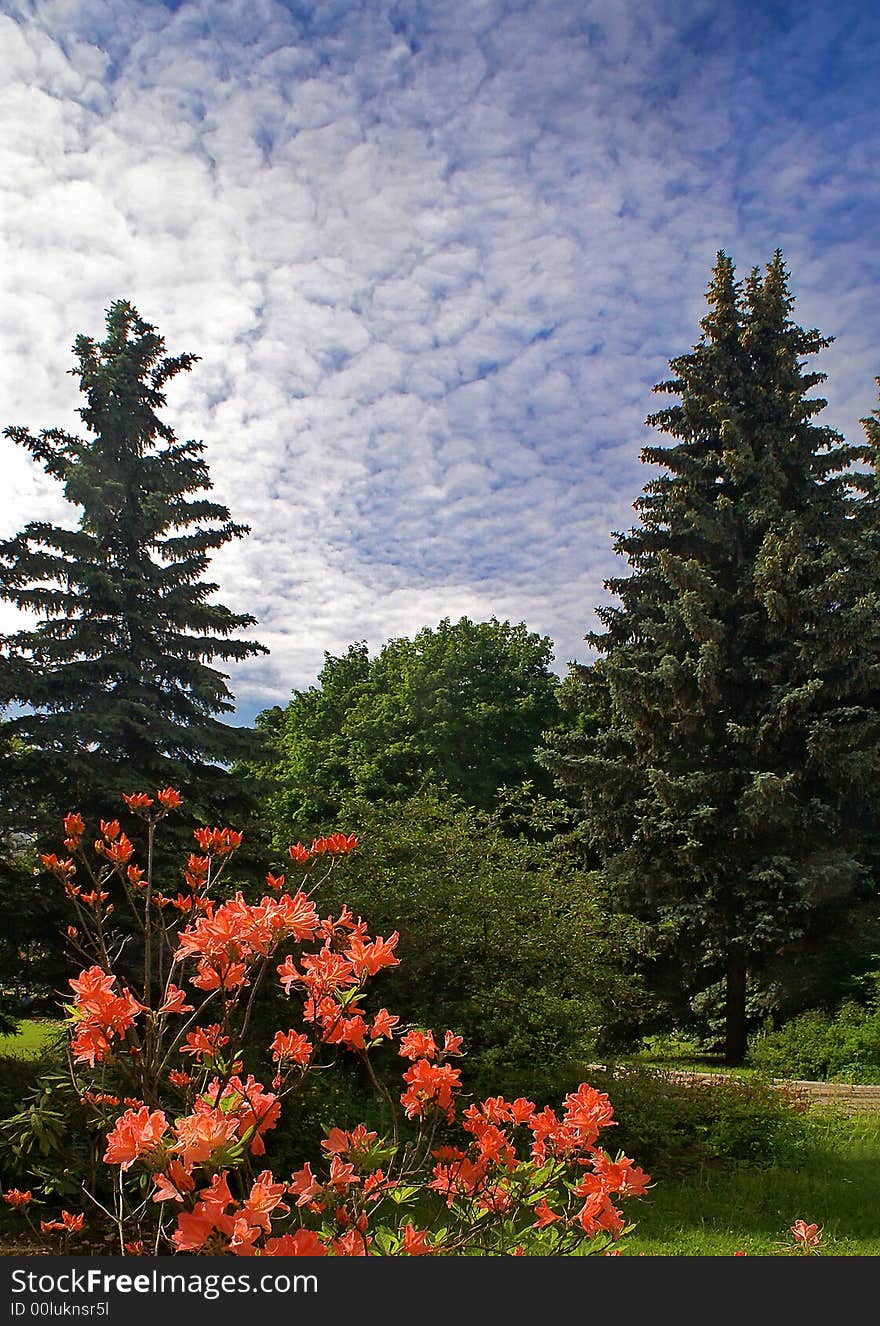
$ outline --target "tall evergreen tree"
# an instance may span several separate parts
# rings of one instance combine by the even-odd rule
[[[718,254],[700,340],[691,352],[670,361],[673,377],[654,389],[680,399],[647,419],[672,442],[643,449],[642,461],[660,468],[635,504],[640,524],[615,538],[615,551],[629,562],[631,574],[606,582],[620,604],[596,609],[604,630],[586,636],[599,656],[594,664],[575,669],[563,689],[581,724],[555,734],[544,758],[583,805],[583,832],[598,850],[627,905],[656,924],[656,934],[692,993],[720,980],[726,985],[725,1042],[728,1062],[739,1062],[746,1050],[746,976],[810,935],[829,931],[870,886],[869,871],[880,763],[878,711],[880,574],[872,484],[876,444],[849,445],[834,431],[815,422],[826,401],[807,395],[826,375],[805,370],[804,358],[826,347],[829,339],[795,324],[787,271],[780,254],[740,285],[729,257]]]
[[[117,301],[108,309],[104,341],[80,335],[74,345],[77,376],[86,402],[79,412],[89,436],[82,438],[54,428],[34,436],[24,427],[9,427],[4,432],[63,484],[65,497],[81,513],[75,529],[35,521],[0,546],[0,595],[36,617],[36,623],[3,638],[0,659],[0,707],[5,707],[9,771],[3,795],[24,815],[28,806],[106,812],[115,807],[119,791],[170,784],[184,787],[189,805],[198,815],[215,815],[232,783],[225,766],[252,750],[245,731],[220,721],[234,707],[226,676],[213,662],[244,659],[265,649],[237,635],[255,620],[212,601],[217,586],[203,578],[213,552],[247,532],[223,506],[204,497],[211,484],[201,441],[178,441],[172,428],[160,418],[166,384],[198,360],[190,353],[167,357],[163,338],[128,302]]]

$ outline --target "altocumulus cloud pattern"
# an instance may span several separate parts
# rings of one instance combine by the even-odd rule
[[[167,416],[180,435],[203,438],[218,498],[254,532],[213,564],[226,604],[256,614],[271,657],[242,664],[231,676],[242,720],[313,679],[324,655],[363,638],[373,647],[446,616],[507,617],[554,637],[559,668],[587,652],[582,640],[613,564],[609,532],[632,524],[631,504],[648,475],[638,461],[653,385],[694,338],[715,250],[728,249],[742,274],[782,247],[793,274],[799,320],[838,337],[824,357],[830,421],[850,436],[875,403],[874,375],[880,373],[878,121],[874,81],[880,49],[880,9],[863,3],[636,0],[334,0],[314,4],[261,0],[10,0],[0,5],[3,288],[0,423],[77,428],[78,391],[67,373],[76,333],[100,334],[109,301],[126,297],[165,334],[170,352],[193,350],[203,361],[172,389]],[[33,518],[72,519],[55,487],[7,441],[0,442],[0,538]]]

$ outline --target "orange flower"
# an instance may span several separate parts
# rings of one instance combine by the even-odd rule
[[[43,865],[51,872],[63,880],[76,873],[76,868],[72,860],[61,860],[54,854],[41,854],[40,859]]]
[[[816,1223],[808,1224],[803,1219],[797,1219],[790,1229],[796,1243],[805,1250],[818,1247],[821,1240],[822,1230]]]
[[[411,1223],[403,1228],[404,1240],[401,1251],[409,1256],[431,1255],[434,1251],[427,1241],[429,1235],[428,1231],[417,1231]]]
[[[346,1131],[336,1126],[332,1126],[326,1138],[320,1144],[329,1154],[346,1154],[351,1147],[351,1135]]]
[[[26,1207],[33,1199],[31,1190],[23,1191],[16,1189],[11,1189],[3,1195],[3,1201],[8,1205],[17,1209]]]
[[[314,839],[310,850],[313,855],[344,855],[353,852],[358,844],[358,840],[354,834],[347,836],[341,833],[334,834]]]
[[[183,798],[179,792],[169,787],[157,791],[157,798],[161,806],[166,810],[178,808],[182,804]]]
[[[277,891],[283,888],[285,881],[285,875],[283,874],[276,876],[269,872],[268,871],[266,878],[266,882],[269,887]]]
[[[623,1231],[624,1223],[622,1213],[614,1207],[607,1193],[596,1192],[587,1198],[583,1206],[574,1218],[579,1223],[586,1234],[592,1235],[601,1230],[617,1236]]]
[[[201,1028],[187,1034],[185,1042],[181,1047],[181,1053],[192,1055],[213,1057],[220,1048],[229,1042],[229,1036],[221,1032],[220,1023]]]
[[[97,965],[93,965],[90,969],[82,970],[77,978],[70,978],[68,982],[76,995],[76,1005],[78,1009],[90,1013],[99,1013],[106,996],[111,995],[116,978]]]
[[[130,1109],[119,1118],[107,1138],[107,1146],[103,1159],[108,1164],[119,1164],[122,1170],[128,1170],[140,1156],[150,1153],[161,1141],[167,1127],[167,1118],[162,1110],[151,1111],[146,1105],[137,1110]]]
[[[222,989],[229,991],[247,983],[246,978],[246,969],[244,963],[234,963],[221,958],[213,961],[203,959],[199,964],[196,975],[191,978],[191,983],[198,988],[207,991]]]
[[[192,1212],[181,1211],[177,1218],[177,1227],[172,1237],[172,1241],[179,1252],[197,1252],[201,1250],[218,1227],[215,1214],[205,1209],[200,1202]]]
[[[305,1229],[298,1229],[293,1234],[289,1233],[267,1240],[263,1246],[262,1251],[262,1256],[326,1256],[328,1251],[315,1232]]]
[[[543,1228],[560,1219],[560,1215],[554,1212],[549,1207],[544,1197],[535,1207],[534,1210],[537,1218],[534,1223],[534,1228]]]
[[[178,1013],[193,1011],[194,1006],[185,1003],[186,996],[184,991],[173,984],[169,982],[163,1004],[158,1009],[159,1014]]]
[[[75,1215],[62,1209],[61,1220],[41,1221],[41,1231],[45,1233],[51,1232],[76,1233],[82,1230],[84,1223],[84,1214]]]
[[[383,1037],[391,1038],[395,1028],[401,1019],[397,1016],[390,1014],[387,1009],[383,1008],[376,1014],[370,1029],[370,1038],[375,1039]]]
[[[178,1160],[172,1160],[164,1173],[153,1174],[153,1181],[156,1187],[152,1200],[157,1203],[168,1201],[183,1202],[185,1194],[192,1191],[196,1182]]]
[[[301,1065],[305,1065],[310,1061],[313,1050],[312,1045],[305,1035],[290,1028],[286,1034],[279,1030],[275,1035],[270,1047],[273,1059],[278,1062],[292,1061]]]
[[[564,1125],[574,1136],[581,1147],[589,1147],[595,1144],[601,1129],[613,1123],[613,1109],[607,1095],[598,1091],[586,1083],[581,1083],[576,1092],[570,1093],[565,1097],[563,1120]]]
[[[286,1214],[290,1208],[281,1201],[287,1186],[283,1183],[276,1182],[272,1173],[267,1170],[261,1173],[254,1182],[249,1195],[242,1207],[242,1212],[249,1224],[267,1233],[271,1231],[271,1213],[276,1210],[281,1215]]]
[[[133,845],[125,834],[121,834],[116,841],[112,842],[106,849],[105,855],[114,865],[125,866],[134,854],[134,849]]]
[[[413,1060],[420,1058],[434,1059],[437,1054],[437,1047],[431,1030],[424,1031],[413,1029],[403,1036],[400,1043],[398,1052],[400,1056]]]
[[[460,1070],[447,1065],[432,1064],[423,1058],[415,1062],[403,1075],[408,1089],[400,1096],[407,1118],[424,1118],[429,1109],[434,1108],[444,1113],[449,1123],[454,1116],[453,1093],[460,1085]]]
[[[296,1206],[312,1205],[322,1191],[322,1186],[312,1171],[309,1161],[304,1166],[293,1174],[291,1182],[288,1186],[288,1192],[296,1197]]]
[[[234,1117],[227,1117],[219,1110],[211,1109],[176,1120],[175,1126],[177,1138],[173,1149],[178,1152],[185,1167],[203,1163],[211,1159],[215,1152],[223,1150],[235,1138],[239,1121]]]
[[[131,811],[136,813],[146,809],[154,804],[153,798],[141,791],[140,793],[124,794],[122,798]]]
[[[81,898],[84,903],[90,906],[98,906],[104,902],[109,896],[109,892],[93,889],[90,892],[81,892]]]
[[[281,1106],[275,1095],[267,1091],[249,1074],[245,1082],[238,1076],[232,1076],[220,1096],[219,1105],[224,1114],[232,1117],[237,1124],[239,1137],[249,1139],[251,1155],[261,1155],[266,1152],[262,1134],[274,1129],[280,1116]],[[208,1098],[215,1100],[220,1090],[220,1081],[215,1078],[207,1087]]]
[[[521,1124],[528,1123],[534,1115],[535,1111],[535,1107],[534,1103],[524,1098],[519,1098],[510,1105],[511,1121],[515,1124]]]
[[[299,841],[294,845],[289,846],[288,851],[291,858],[300,863],[305,863],[310,857],[310,851]]]
[[[372,1201],[376,1201],[398,1187],[398,1181],[388,1178],[380,1167],[365,1176],[362,1190],[364,1197]]]
[[[202,852],[208,853],[213,852],[219,855],[226,855],[237,849],[240,845],[243,837],[242,833],[226,828],[222,829],[202,827],[194,830],[194,836]]]
[[[101,832],[106,840],[111,842],[117,838],[120,832],[120,824],[118,820],[106,821],[101,820],[100,823]]]
[[[394,955],[394,950],[399,940],[399,935],[396,931],[386,940],[379,936],[371,942],[365,943],[361,935],[353,934],[345,955],[352,965],[352,969],[361,977],[375,975],[384,968],[399,965],[399,961]]]
[[[449,1030],[446,1030],[444,1038],[443,1053],[445,1056],[462,1054],[461,1047],[463,1041],[463,1036],[455,1034]]]
[[[355,1228],[349,1230],[341,1237],[333,1240],[332,1247],[336,1256],[367,1256],[369,1247],[372,1241],[371,1239]]]
[[[65,836],[71,839],[78,839],[85,833],[85,823],[83,817],[78,813],[69,813],[63,820]]]

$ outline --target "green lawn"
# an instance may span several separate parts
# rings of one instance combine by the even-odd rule
[[[824,1226],[822,1253],[831,1256],[880,1256],[880,1115],[848,1118],[844,1124],[829,1125],[826,1145],[818,1148],[811,1162],[798,1168],[775,1166],[765,1169],[743,1168],[702,1173],[684,1178],[667,1178],[655,1173],[656,1185],[644,1199],[627,1202],[627,1215],[638,1227],[621,1248],[622,1255],[725,1256],[740,1250],[749,1255],[776,1255],[792,1241],[787,1231],[797,1218]]]
[[[20,1023],[18,1031],[12,1035],[0,1036],[0,1055],[14,1055],[24,1058],[35,1057],[50,1040],[59,1034],[64,1024],[58,1020],[48,1019],[29,1019]]]

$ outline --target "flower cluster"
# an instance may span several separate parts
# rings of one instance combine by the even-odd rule
[[[134,1256],[150,1246],[184,1254],[336,1256],[490,1253],[601,1251],[627,1230],[616,1200],[643,1194],[649,1178],[624,1155],[613,1159],[599,1146],[600,1133],[614,1123],[609,1099],[584,1083],[565,1098],[560,1114],[521,1098],[491,1097],[460,1112],[462,1036],[401,1024],[397,1014],[372,1004],[371,982],[398,963],[399,932],[375,936],[347,907],[322,918],[313,896],[329,872],[358,846],[354,834],[336,833],[289,847],[291,869],[302,871],[298,887],[288,887],[284,874],[268,872],[269,893],[252,902],[242,889],[218,897],[218,882],[243,838],[232,828],[197,828],[176,898],[156,890],[152,875],[153,837],[160,821],[183,801],[176,789],[128,793],[122,800],[148,837],[145,869],[118,819],[102,820],[92,856],[85,850],[86,824],[77,812],[64,819],[66,858],[43,857],[76,908],[77,922],[68,932],[78,951],[93,957],[71,982],[70,1045],[76,1091],[102,1140],[97,1158],[116,1173],[118,1244]],[[328,1068],[341,1050],[357,1056],[382,1097],[389,1125],[382,1135],[363,1126],[328,1129],[320,1159],[282,1177],[253,1165],[277,1125],[283,1105],[311,1070]],[[264,979],[276,979],[293,1007],[266,1047],[275,1074],[268,1088],[253,1075],[249,1026],[255,998]],[[133,982],[130,959],[123,982],[109,955],[127,950],[110,920],[116,901],[128,906],[142,945],[143,981]],[[391,1042],[404,1063],[397,1097],[378,1080],[372,1059]],[[64,1212],[44,1229],[68,1237],[82,1226],[83,1216]],[[9,1205],[26,1209],[32,1194],[13,1190],[4,1196]],[[308,887],[317,863],[324,877]]]
[[[96,964],[69,982],[75,994],[73,1006],[73,1018],[76,1025],[70,1046],[75,1061],[93,1067],[111,1052],[115,1042],[121,1040],[130,1029],[134,1027],[136,1018],[144,1011],[144,1007],[127,988],[122,994],[115,993],[116,978]]]
[[[199,965],[191,983],[204,991],[220,989],[228,991],[248,984],[251,970],[270,956],[279,945],[290,939],[305,941],[313,939],[318,926],[318,918],[314,905],[304,893],[284,894],[277,898],[265,897],[257,904],[248,904],[239,891],[234,898],[216,906],[209,900],[201,916],[181,933],[175,958],[178,964],[193,956]]]

